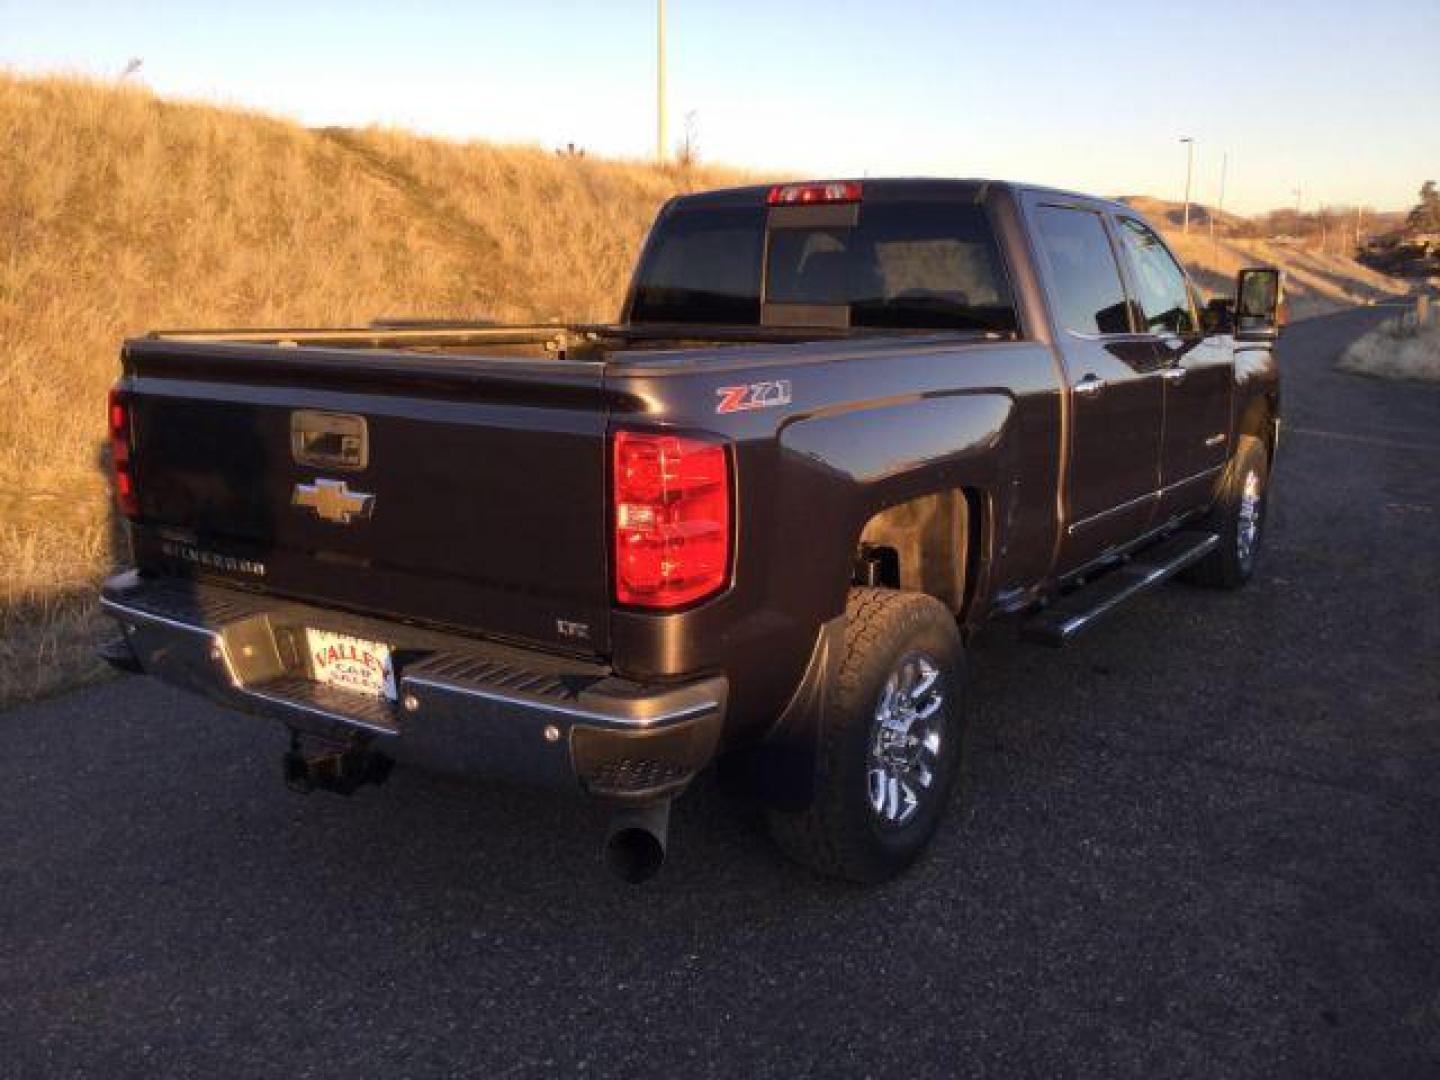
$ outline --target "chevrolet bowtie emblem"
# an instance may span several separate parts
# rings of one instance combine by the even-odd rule
[[[369,518],[376,500],[373,494],[349,491],[346,481],[317,478],[312,484],[296,483],[293,493],[292,505],[309,508],[315,515],[323,520],[347,525],[354,517]]]

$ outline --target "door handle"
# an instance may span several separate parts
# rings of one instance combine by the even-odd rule
[[[1169,382],[1178,382],[1184,379],[1187,373],[1187,369],[1177,366],[1162,369],[1159,373],[1159,377]]]
[[[297,410],[291,414],[291,441],[292,455],[296,463],[326,469],[362,470],[368,465],[368,434],[366,420],[364,416],[311,410]]]
[[[1106,381],[1091,373],[1084,376],[1072,389],[1075,394],[1089,397],[1098,395],[1107,385]]]

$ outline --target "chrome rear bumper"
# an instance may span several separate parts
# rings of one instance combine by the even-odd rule
[[[615,676],[603,666],[205,584],[175,579],[147,579],[132,571],[112,577],[103,587],[101,605],[118,622],[139,666],[148,675],[248,713],[268,717],[313,736],[343,740],[364,737],[387,756],[454,773],[584,791],[606,799],[641,803],[677,794],[711,758],[717,744],[726,704],[727,682],[719,676],[680,684],[642,685]],[[398,700],[394,703],[327,687],[310,679],[304,647],[296,647],[306,628],[328,629],[390,644],[393,652]]]

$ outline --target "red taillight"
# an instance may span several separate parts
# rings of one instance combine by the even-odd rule
[[[675,608],[716,593],[728,583],[731,527],[731,500],[728,457],[725,445],[677,435],[621,431],[614,433],[612,454],[616,600],[620,603],[656,608]]]
[[[108,423],[114,483],[118,509],[123,516],[134,519],[138,513],[138,496],[134,477],[132,453],[132,437],[129,408],[122,391],[113,388],[109,393],[108,414]]]
[[[862,183],[857,181],[834,181],[777,185],[768,190],[767,205],[803,205],[827,203],[848,203],[861,201]]]

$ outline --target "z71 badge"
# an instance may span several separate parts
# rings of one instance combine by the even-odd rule
[[[772,380],[743,385],[717,388],[716,393],[720,399],[715,411],[720,414],[768,408],[789,404],[793,400],[790,380]]]

